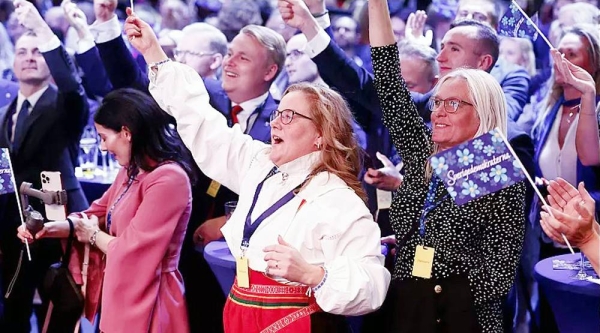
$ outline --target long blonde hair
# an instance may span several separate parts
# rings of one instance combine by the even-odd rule
[[[311,177],[323,171],[334,174],[343,180],[362,200],[366,202],[366,195],[358,178],[361,168],[361,151],[353,132],[353,116],[346,102],[340,94],[329,88],[319,84],[307,83],[297,83],[288,87],[283,96],[291,92],[298,91],[302,92],[306,97],[309,107],[312,111],[312,117],[317,130],[322,136],[322,142],[320,148],[322,161],[313,167]]]
[[[588,43],[587,52],[593,67],[593,73],[590,73],[595,82],[596,88],[596,94],[600,93],[600,39],[595,26],[588,24],[580,24],[565,29],[560,39],[564,38],[568,34],[573,34],[578,36]],[[543,106],[543,112],[537,117],[532,131],[534,140],[535,139],[552,108],[558,101],[563,94],[564,88],[555,81],[555,74],[554,72],[548,82],[552,85],[549,92],[541,105]]]
[[[432,96],[436,95],[440,87],[447,81],[451,79],[463,79],[467,84],[470,98],[475,109],[480,123],[474,138],[487,133],[493,129],[498,128],[505,138],[507,134],[507,120],[506,101],[504,93],[501,87],[495,78],[483,70],[460,68],[449,73],[439,80],[434,88]],[[426,167],[426,180],[430,180],[432,173],[431,167],[428,163]],[[441,150],[438,144],[433,143],[433,155],[438,154]]]

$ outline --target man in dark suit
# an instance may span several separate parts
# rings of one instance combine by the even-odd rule
[[[19,81],[19,92],[9,105],[0,110],[0,147],[9,147],[18,188],[22,182],[31,182],[34,188],[41,188],[40,171],[60,171],[64,187],[68,196],[67,211],[81,211],[89,206],[74,173],[79,150],[79,140],[88,116],[88,105],[79,79],[67,53],[32,4],[23,0],[16,0],[15,5],[19,21],[31,31],[17,40],[14,71]],[[31,245],[32,261],[28,261],[26,256],[20,258],[23,245],[16,236],[16,230],[21,221],[14,193],[0,198],[0,248],[3,254],[3,290],[6,294],[4,319],[0,325],[0,332],[29,333],[34,289],[40,286],[48,266],[58,261],[62,252],[58,240],[44,239]],[[32,207],[43,213],[45,207],[37,200],[30,200]],[[43,306],[38,318],[43,319],[45,311]],[[53,77],[57,87],[49,85]],[[12,281],[11,289],[7,290]]]

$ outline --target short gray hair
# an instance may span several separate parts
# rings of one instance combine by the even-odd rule
[[[435,50],[428,46],[423,45],[416,43],[404,40],[398,43],[399,53],[399,58],[406,57],[411,57],[419,59],[425,62],[429,70],[429,75],[428,79],[433,80],[439,73],[439,67],[436,59],[438,54]]]
[[[184,27],[182,31],[183,35],[190,34],[204,34],[209,37],[209,47],[211,50],[224,56],[227,52],[227,39],[225,35],[220,30],[213,26],[207,23],[201,22],[190,24]]]
[[[267,50],[268,56],[270,61],[278,66],[277,72],[274,78],[277,77],[283,68],[286,56],[286,42],[280,34],[271,29],[257,25],[247,25],[239,32],[253,37]]]

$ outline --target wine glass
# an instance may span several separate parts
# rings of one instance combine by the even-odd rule
[[[585,257],[584,253],[580,251],[580,268],[578,272],[573,278],[580,281],[587,280],[589,276],[585,271]]]

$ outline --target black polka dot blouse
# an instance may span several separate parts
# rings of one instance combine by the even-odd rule
[[[435,198],[439,200],[446,196],[436,208],[427,215],[425,236],[423,240],[418,230],[409,237],[405,245],[399,249],[393,279],[420,279],[412,276],[413,261],[417,244],[435,248],[432,277],[437,279],[460,275],[468,276],[478,321],[484,332],[502,332],[502,298],[507,294],[513,283],[523,244],[525,225],[524,203],[525,199],[525,184],[521,182],[497,192],[472,201],[460,207],[455,205],[453,199],[447,196],[447,192],[441,180],[434,178],[438,183]],[[428,182],[425,178],[426,163],[433,150],[430,130],[419,116],[400,71],[397,45],[371,48],[376,87],[384,116],[384,122],[405,165],[405,177],[402,187],[394,196],[390,214],[390,221],[398,240],[402,239],[414,224],[418,225],[428,190]]]

